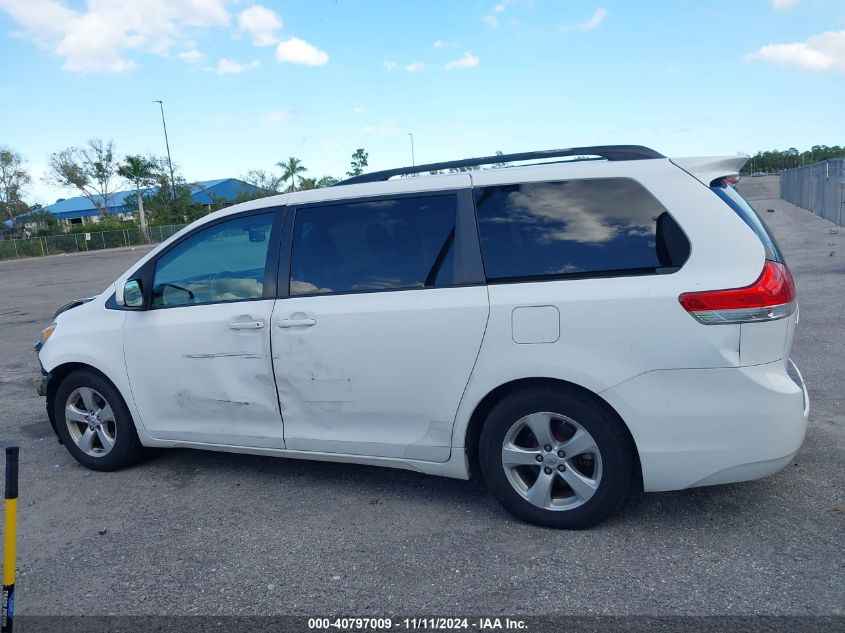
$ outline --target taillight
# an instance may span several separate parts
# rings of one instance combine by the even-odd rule
[[[766,260],[761,275],[752,285],[741,288],[700,292],[683,293],[679,297],[680,304],[693,316],[704,324],[731,324],[770,321],[788,316],[795,310],[795,286],[790,272],[785,265],[774,261]]]

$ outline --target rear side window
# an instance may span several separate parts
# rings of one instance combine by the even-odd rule
[[[777,244],[765,225],[747,201],[730,185],[726,184],[722,186],[711,186],[711,190],[727,204],[759,238],[764,248],[766,259],[780,263],[784,263],[784,258]]]
[[[494,186],[475,189],[475,199],[486,275],[489,281],[526,280],[537,278],[569,278],[674,272],[687,260],[690,247],[685,235],[663,206],[646,190],[632,179],[589,179]]]
[[[290,295],[342,293],[419,288],[451,285],[457,202],[456,194],[445,194],[305,207],[297,210],[293,239],[291,262]]]

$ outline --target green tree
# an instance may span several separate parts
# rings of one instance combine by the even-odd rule
[[[156,163],[154,159],[149,159],[139,155],[126,155],[123,163],[119,165],[117,171],[118,175],[128,180],[134,184],[136,193],[136,201],[140,228],[145,240],[148,238],[147,224],[143,200],[142,189],[155,182]]]
[[[304,167],[300,159],[293,157],[289,157],[286,162],[281,162],[277,163],[278,167],[282,168],[283,172],[281,177],[283,182],[290,180],[290,186],[288,190],[291,192],[296,192],[296,178],[301,178],[300,174],[307,172],[307,168]]]
[[[178,165],[174,164],[174,175],[175,181],[171,187],[169,166],[166,157],[148,157],[154,165],[151,176],[151,186],[145,191],[141,191],[148,226],[158,226],[185,223],[207,214],[209,210],[193,202],[191,198],[192,188],[181,175]],[[125,197],[124,204],[128,206],[137,206],[137,192]]]
[[[509,167],[510,163],[505,161],[501,161],[491,165],[492,168],[502,168]],[[503,152],[501,150],[497,150],[495,153],[496,156],[503,156]]]
[[[337,184],[339,180],[330,175],[326,175],[321,178],[317,181],[316,186],[318,188],[328,187]]]
[[[31,177],[26,167],[26,163],[21,155],[7,147],[0,147],[0,215],[13,219],[18,215],[27,211],[28,207],[23,200],[24,190],[31,181]]]
[[[302,177],[304,178],[300,178],[300,190],[312,190],[317,188],[317,182],[315,178],[306,178]]]
[[[117,175],[118,162],[115,156],[113,141],[92,138],[85,146],[67,148],[51,155],[47,182],[61,187],[78,189],[102,215],[108,215],[114,195],[113,185]]]
[[[262,169],[252,169],[241,179],[246,182],[255,186],[261,190],[260,195],[255,196],[256,198],[280,193],[283,186],[283,180],[281,176],[266,171]]]
[[[468,166],[458,167],[449,169],[449,173],[458,173],[465,172],[478,171],[482,168],[478,165],[470,165]]]
[[[784,170],[831,159],[845,157],[845,147],[838,146],[814,145],[808,150],[800,151],[794,147],[783,151],[777,150],[758,151],[755,155],[750,158],[741,171],[742,174],[759,173],[777,173]]]
[[[33,225],[35,229],[35,234],[51,235],[60,232],[59,221],[53,214],[38,206],[29,212],[24,219],[20,219],[18,223],[24,223],[28,226]]]
[[[354,177],[362,174],[364,170],[368,165],[368,153],[362,148],[358,148],[352,155],[350,166],[351,167],[347,174],[350,177]]]

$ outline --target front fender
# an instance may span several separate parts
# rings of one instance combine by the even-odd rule
[[[55,376],[62,373],[61,368],[73,364],[88,366],[102,374],[115,385],[129,408],[137,426],[140,419],[133,400],[124,358],[123,331],[127,313],[121,310],[112,310],[105,307],[106,297],[102,295],[89,302],[78,306],[58,316],[56,330],[47,342],[41,346],[38,356],[44,371]]]

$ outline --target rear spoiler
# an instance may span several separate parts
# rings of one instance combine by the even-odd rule
[[[697,179],[707,186],[720,179],[731,176],[738,176],[740,169],[750,159],[746,156],[723,156],[719,157],[697,157],[671,158],[671,162]]]

